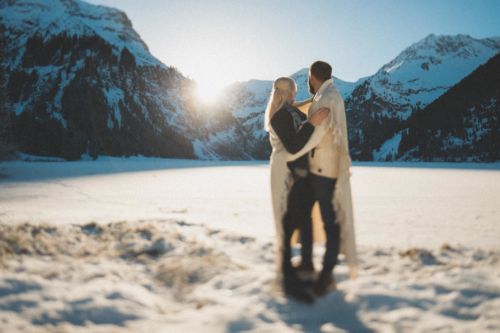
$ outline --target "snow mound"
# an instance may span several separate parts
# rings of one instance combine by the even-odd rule
[[[204,331],[210,332],[267,331],[293,332],[302,331],[399,331],[499,331],[500,321],[497,315],[500,308],[500,252],[445,245],[438,249],[361,248],[361,272],[357,280],[347,280],[347,267],[342,263],[336,270],[338,291],[321,298],[311,307],[286,298],[274,289],[273,245],[250,237],[172,220],[149,220],[103,224],[64,225],[30,224],[0,225],[0,322],[6,331],[38,332],[53,331],[69,332]],[[317,247],[315,259],[318,268],[322,249]]]

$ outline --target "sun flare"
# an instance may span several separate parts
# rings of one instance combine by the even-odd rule
[[[224,86],[215,82],[211,82],[210,80],[201,80],[196,82],[196,93],[197,97],[202,104],[212,104],[216,102],[220,99]]]

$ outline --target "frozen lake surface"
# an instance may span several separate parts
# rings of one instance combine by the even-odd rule
[[[212,162],[134,158],[130,159],[105,158],[97,161],[63,162],[14,162],[0,164],[0,173],[5,176],[0,181],[0,220],[4,223],[32,222],[67,223],[108,222],[172,218],[232,231],[249,236],[269,239],[274,233],[270,200],[268,162]],[[437,247],[445,243],[500,249],[500,164],[398,164],[378,164],[359,164],[352,168],[353,197],[357,238],[360,245],[409,246]]]
[[[338,290],[318,299],[314,305],[305,305],[286,298],[274,288],[273,226],[269,188],[269,168],[266,162],[213,162],[136,158],[101,158],[97,161],[59,162],[0,162],[0,332],[237,332],[244,331],[267,332],[426,332],[496,332],[500,330],[500,164],[356,164],[352,169],[352,180],[356,230],[361,266],[357,280],[349,280],[343,261],[335,270]],[[319,267],[322,248],[318,247],[315,259]]]

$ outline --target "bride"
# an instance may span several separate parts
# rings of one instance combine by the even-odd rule
[[[327,108],[320,109],[309,119],[297,108],[293,106],[297,88],[295,81],[287,77],[281,77],[274,81],[272,90],[265,114],[265,128],[269,133],[272,150],[270,161],[272,202],[277,236],[277,254],[276,259],[278,275],[285,293],[307,302],[312,302],[314,298],[306,286],[297,276],[294,268],[291,263],[291,240],[294,230],[300,229],[302,246],[301,251],[302,258],[301,267],[312,267],[312,231],[311,222],[312,196],[307,178],[308,174],[308,159],[307,154],[293,161],[287,162],[287,157],[300,151],[306,144],[319,124],[328,116],[329,112]]]

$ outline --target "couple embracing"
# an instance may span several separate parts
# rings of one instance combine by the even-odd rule
[[[272,150],[270,161],[272,202],[277,236],[277,261],[278,278],[286,294],[306,302],[313,302],[316,296],[320,296],[335,288],[335,280],[333,273],[340,253],[344,254],[352,278],[356,275],[357,263],[350,181],[350,171],[351,161],[348,148],[348,139],[344,103],[332,80],[332,68],[327,62],[316,61],[309,68],[309,90],[313,97],[306,101],[294,105],[297,86],[293,79],[286,77],[279,78],[273,83],[273,87],[265,115],[265,128],[269,133]],[[313,261],[313,235],[312,210],[315,201],[319,204],[321,218],[326,237],[325,251],[320,271],[316,272]],[[301,260],[299,264],[292,265],[292,237],[297,229],[299,231]]]

